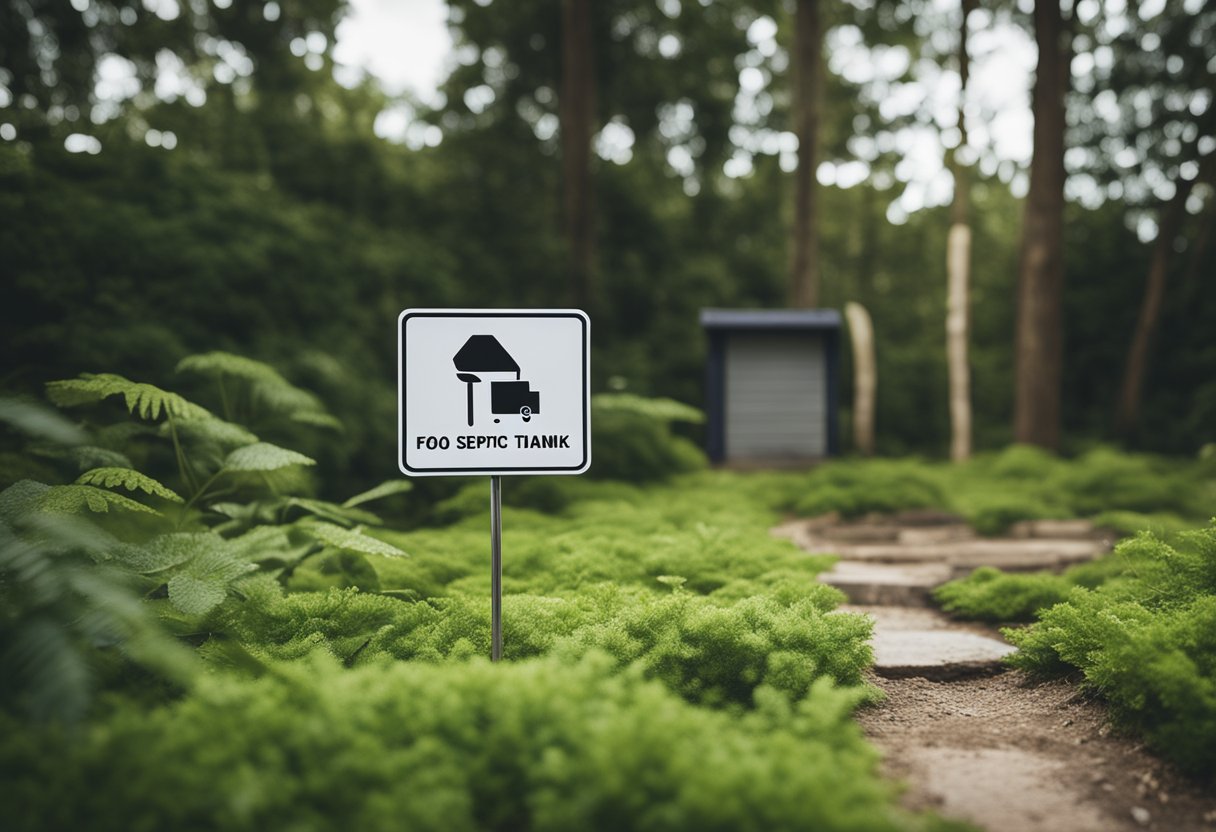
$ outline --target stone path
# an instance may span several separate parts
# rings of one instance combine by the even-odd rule
[[[1069,682],[1034,683],[1022,674],[1007,670],[1001,659],[1013,650],[993,628],[950,619],[932,607],[932,589],[981,565],[993,565],[1009,570],[1059,569],[1101,555],[1114,541],[1081,521],[1056,521],[1019,524],[1005,539],[981,539],[956,517],[924,512],[846,523],[832,516],[788,523],[773,531],[810,551],[836,553],[842,559],[820,579],[843,590],[851,602],[842,609],[874,618],[875,683],[888,694],[885,702],[858,714],[867,735],[884,753],[886,774],[907,784],[904,801],[909,808],[934,810],[993,832],[1130,832],[1137,830],[1216,832],[1216,798],[1151,756],[1135,740],[1112,733],[1102,704],[1080,696]]]

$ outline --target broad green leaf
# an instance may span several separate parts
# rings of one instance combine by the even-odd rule
[[[407,557],[407,553],[389,544],[365,534],[359,529],[345,529],[329,523],[317,522],[302,526],[307,532],[326,545],[342,550],[366,554],[380,555],[390,557]]]
[[[223,468],[230,471],[258,472],[271,471],[295,465],[316,465],[315,460],[297,452],[264,442],[259,442],[237,449],[231,452],[224,461]]]
[[[227,595],[227,587],[223,584],[198,578],[188,574],[180,574],[171,579],[168,584],[169,599],[175,608],[188,615],[203,615],[224,601]]]
[[[206,554],[226,554],[228,550],[227,541],[212,532],[187,532],[161,535],[148,542],[125,553],[123,560],[129,568],[142,574],[152,574],[185,564]]]
[[[316,427],[326,428],[338,431],[342,431],[344,427],[341,421],[327,412],[319,410],[302,410],[291,414],[290,419],[298,423]]]
[[[42,405],[20,399],[0,398],[0,423],[4,423],[33,438],[68,445],[79,445],[87,440],[86,433],[58,413]]]
[[[184,420],[176,423],[175,427],[181,437],[187,442],[213,442],[222,446],[233,447],[252,444],[258,442],[258,437],[243,426],[214,417],[213,418]],[[169,434],[167,424],[161,432],[165,435]]]
[[[349,508],[396,494],[408,491],[413,488],[413,484],[404,478],[386,481],[375,487],[352,497],[345,501],[342,505]]]
[[[313,499],[292,497],[287,500],[287,505],[298,508],[322,518],[346,526],[352,526],[357,524],[380,525],[381,521],[377,515],[365,510]]]

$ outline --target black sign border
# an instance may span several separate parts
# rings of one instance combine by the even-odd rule
[[[517,310],[503,310],[451,311],[431,310],[421,311],[405,310],[399,317],[399,368],[398,379],[399,401],[399,470],[406,475],[437,476],[463,476],[513,474],[545,474],[578,475],[589,469],[591,444],[590,428],[589,375],[589,319],[585,312],[570,310],[537,311]],[[405,383],[406,347],[405,329],[409,318],[573,318],[579,321],[582,332],[582,385],[583,458],[578,465],[563,467],[534,467],[411,468],[406,461],[406,387]]]

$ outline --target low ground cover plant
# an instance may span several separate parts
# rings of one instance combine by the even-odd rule
[[[1203,459],[1188,461],[1121,452],[1101,445],[1067,461],[1032,446],[1012,446],[1000,452],[977,455],[966,464],[933,463],[921,460],[852,460],[823,464],[797,482],[781,503],[803,517],[835,512],[846,518],[872,513],[888,513],[911,509],[937,509],[956,513],[984,534],[999,534],[1020,520],[1091,518],[1097,523],[1126,535],[1144,529],[1175,531],[1204,523],[1216,501],[1216,466]]]
[[[1005,629],[1005,636],[1020,649],[1008,659],[1014,665],[1041,676],[1080,673],[1083,685],[1103,695],[1120,722],[1144,734],[1159,752],[1202,778],[1216,777],[1216,523],[1204,529],[1174,534],[1170,541],[1146,531],[1123,542],[1103,560],[1073,569],[1063,575],[1009,575],[986,569],[937,590],[946,609],[962,616],[995,620],[1037,619],[1030,627]]]
[[[505,665],[489,665],[489,575],[485,484],[473,483],[448,496],[437,527],[391,532],[374,511],[409,486],[391,482],[337,503],[316,496],[313,458],[291,449],[294,434],[337,429],[320,402],[264,365],[216,352],[182,362],[181,373],[213,391],[203,405],[164,388],[107,374],[52,383],[51,399],[84,422],[81,426],[38,408],[0,419],[33,437],[38,463],[21,467],[0,492],[0,665],[0,774],[4,828],[239,829],[381,828],[462,829],[906,829],[955,827],[899,811],[849,713],[875,693],[861,678],[870,660],[868,619],[832,612],[842,596],[814,580],[832,559],[807,555],[766,534],[789,476],[694,471],[646,489],[613,478],[519,483],[524,498],[506,513]],[[651,419],[648,437],[699,469],[688,445],[670,433],[674,403],[626,399],[598,403],[628,422]]]

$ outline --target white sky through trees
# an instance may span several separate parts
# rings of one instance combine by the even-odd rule
[[[894,222],[923,207],[949,203],[953,183],[944,165],[942,143],[956,133],[958,73],[926,58],[913,67],[914,82],[896,82],[910,64],[906,49],[866,48],[857,29],[845,26],[827,33],[829,71],[866,86],[886,118],[917,114],[918,125],[874,138],[859,132],[848,145],[854,159],[824,160],[817,172],[821,184],[849,187],[869,177],[868,161],[881,151],[895,150],[902,158],[895,175],[905,187],[888,214]],[[983,172],[1010,182],[1017,194],[1025,191],[1025,169],[1031,154],[1030,83],[1034,65],[1034,43],[1026,32],[1006,21],[995,21],[983,8],[971,16],[972,77],[968,93],[970,143]],[[429,103],[453,61],[445,0],[351,0],[349,13],[338,29],[335,58],[352,80],[360,68],[379,79],[389,93],[407,95]],[[783,166],[792,169],[797,145],[791,134],[748,128],[758,97],[765,95],[761,72],[744,65],[740,72],[741,92],[735,108],[741,127],[731,132],[736,151],[725,167],[727,176],[745,176],[751,171],[753,154],[780,152]],[[417,147],[436,144],[443,139],[438,128],[411,127],[412,111],[406,106],[388,109],[376,123],[379,135]],[[936,0],[934,20],[926,20],[924,34],[939,53],[952,55],[957,46],[956,0]],[[633,135],[628,126],[615,119],[602,130],[595,147],[603,159],[621,164],[630,160]],[[775,48],[776,25],[762,17],[748,31],[755,52],[769,56]],[[669,162],[677,173],[691,175],[692,160],[686,149],[676,145],[669,153]]]

